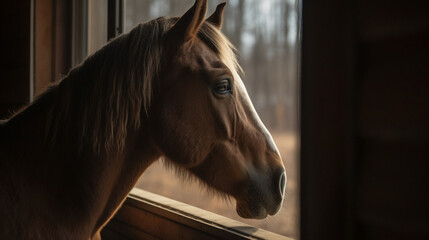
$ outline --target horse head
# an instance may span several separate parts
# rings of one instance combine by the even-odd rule
[[[165,34],[163,40],[163,61],[154,92],[150,113],[150,125],[157,148],[172,162],[191,173],[211,187],[234,198],[237,212],[242,218],[255,218],[260,219],[278,212],[284,199],[286,180],[286,174],[280,154],[270,134],[258,116],[248,95],[240,75],[240,69],[235,56],[233,47],[220,31],[225,3],[219,4],[215,12],[206,21],[205,16],[207,5],[207,0],[197,0],[193,6],[180,18],[171,19],[171,27]]]

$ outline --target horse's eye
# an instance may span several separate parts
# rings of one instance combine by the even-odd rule
[[[226,79],[219,81],[213,86],[213,90],[216,94],[223,95],[229,94],[233,92],[232,91],[230,84],[230,80],[229,79]]]

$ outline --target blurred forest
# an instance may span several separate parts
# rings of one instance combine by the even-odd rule
[[[271,131],[295,131],[297,119],[296,109],[297,105],[297,52],[297,2],[293,0],[228,0],[224,15],[224,22],[222,30],[238,50],[240,63],[245,73],[244,80],[250,96],[256,109],[263,121]],[[173,17],[182,15],[193,4],[195,0],[126,0],[126,32],[139,23],[148,21],[161,16],[168,16]],[[209,1],[207,17],[212,13],[220,1]]]

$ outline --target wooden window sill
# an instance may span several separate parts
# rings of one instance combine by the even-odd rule
[[[267,239],[290,240],[292,239],[274,233],[251,226],[186,204],[139,189],[134,188],[130,193],[120,210],[104,229],[102,233],[103,239],[205,239]]]

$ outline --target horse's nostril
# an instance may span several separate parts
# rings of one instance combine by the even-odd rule
[[[279,186],[280,193],[282,197],[284,196],[285,186],[286,180],[286,176],[285,172],[283,172],[280,177]]]

